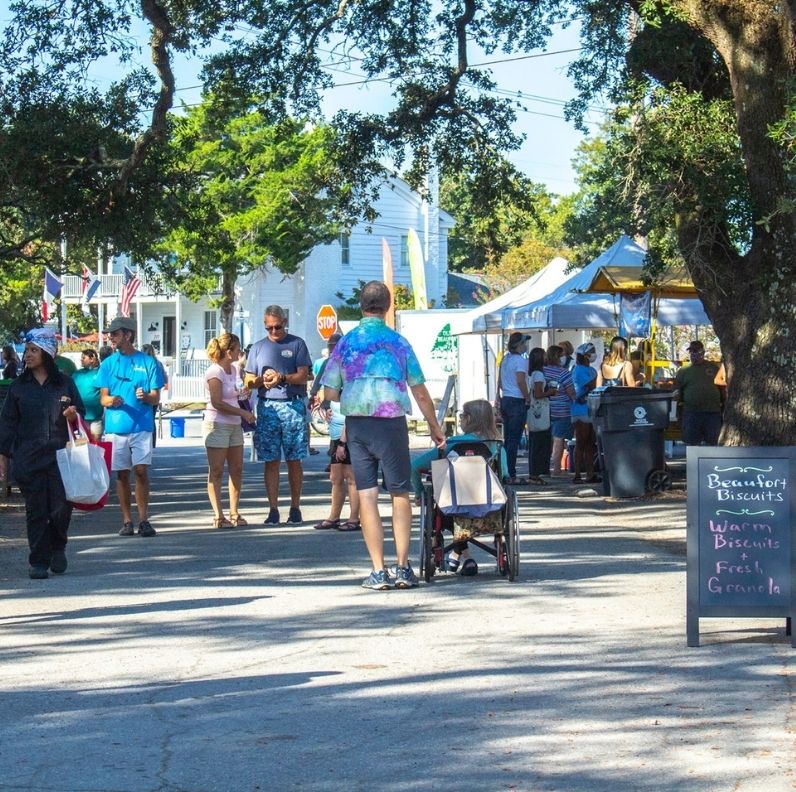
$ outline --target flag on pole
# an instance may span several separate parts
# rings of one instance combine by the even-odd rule
[[[99,277],[93,274],[89,268],[84,265],[82,269],[82,294],[81,307],[82,311],[86,316],[90,315],[89,302],[100,288],[101,282]]]
[[[42,311],[42,318],[45,323],[49,320],[52,304],[55,298],[61,291],[63,283],[49,268],[45,267],[44,278],[43,300]]]
[[[121,316],[130,318],[130,305],[132,300],[141,284],[141,281],[135,273],[125,264],[124,271],[124,282],[122,288],[120,297],[119,312]]]
[[[635,337],[647,337],[650,331],[651,323],[651,292],[647,291],[636,294],[626,293],[621,294],[620,321],[620,333],[628,338]]]
[[[386,239],[382,238],[383,280],[389,291],[390,295],[390,308],[385,316],[385,322],[387,326],[394,329],[395,327],[394,283],[393,268],[391,252],[389,245]]]
[[[424,310],[428,309],[426,290],[425,274],[423,253],[419,237],[414,229],[409,229],[407,242],[408,248],[408,255],[413,293],[414,293],[415,310]]]

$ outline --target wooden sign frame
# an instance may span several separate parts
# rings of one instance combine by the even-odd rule
[[[699,646],[699,617],[768,618],[786,618],[786,634],[791,634],[791,645],[796,648],[796,639],[791,630],[791,619],[796,610],[796,447],[702,447],[692,446],[687,449],[688,505],[687,520],[687,646]]]

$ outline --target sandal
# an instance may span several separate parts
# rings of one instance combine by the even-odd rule
[[[539,485],[545,485],[546,482],[539,476],[529,476],[528,481],[529,483]]]
[[[333,529],[337,529],[340,523],[340,519],[333,520],[325,519],[320,522],[314,526],[314,529],[319,530]]]
[[[233,523],[223,517],[218,518],[213,518],[213,528],[220,529],[229,529],[234,527]]]
[[[339,531],[346,532],[357,531],[361,530],[361,524],[359,520],[348,520],[335,527]]]
[[[239,514],[230,514],[229,519],[233,526],[238,527],[248,526],[248,521]]]

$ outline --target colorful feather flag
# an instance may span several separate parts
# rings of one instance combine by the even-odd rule
[[[385,322],[388,327],[395,329],[395,311],[394,280],[392,258],[390,247],[386,239],[382,238],[383,280],[389,291],[391,300],[390,308],[385,316]]]
[[[408,256],[415,307],[415,310],[424,310],[428,309],[426,289],[424,261],[422,249],[419,237],[414,229],[409,229],[407,242],[408,250]]]

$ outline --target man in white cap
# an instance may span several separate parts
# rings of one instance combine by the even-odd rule
[[[144,537],[153,537],[156,533],[149,520],[149,504],[150,488],[148,472],[152,457],[154,423],[152,407],[158,405],[163,384],[161,372],[156,360],[134,347],[136,324],[132,318],[116,317],[106,331],[115,352],[101,364],[96,383],[100,390],[100,400],[105,410],[105,438],[113,444],[112,468],[117,474],[116,488],[123,519],[119,536],[133,536],[131,470],[135,477],[135,499],[139,519],[138,534]]]

